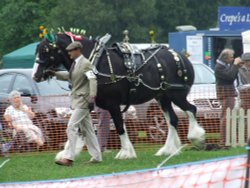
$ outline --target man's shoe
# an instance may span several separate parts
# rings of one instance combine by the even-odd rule
[[[54,162],[56,163],[56,164],[64,166],[72,166],[73,165],[73,161],[68,159],[62,159]]]

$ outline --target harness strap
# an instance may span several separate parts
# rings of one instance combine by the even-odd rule
[[[182,55],[179,55],[181,64],[182,64],[183,68],[183,77],[185,82],[187,82],[188,81],[187,72],[186,66],[182,57],[180,56]]]
[[[160,80],[163,82],[163,81],[167,81],[165,79],[164,73],[163,75],[163,71],[162,64],[161,64],[156,56],[153,56],[156,62],[156,66],[157,66],[159,73]]]
[[[169,52],[172,53],[173,56],[175,61],[176,61],[177,69],[177,74],[179,77],[183,77],[184,81],[186,82],[188,79],[187,74],[186,76],[187,72],[186,66],[182,57],[180,56],[182,55],[177,54],[174,50],[170,49],[169,48]]]
[[[106,53],[109,66],[111,75],[111,80],[114,81],[115,81],[116,77],[114,73],[111,61],[109,52],[108,51],[107,49],[106,52]]]

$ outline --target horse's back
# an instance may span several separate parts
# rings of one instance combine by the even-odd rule
[[[101,98],[105,99],[116,100],[123,104],[140,104],[148,101],[159,96],[159,94],[166,93],[170,93],[177,88],[171,87],[172,86],[178,86],[187,94],[189,89],[193,83],[194,79],[194,71],[191,63],[185,56],[178,54],[179,62],[176,58],[176,54],[174,54],[166,48],[162,48],[152,57],[150,58],[153,52],[144,52],[145,59],[149,58],[148,62],[144,62],[143,66],[138,70],[131,74],[124,64],[123,59],[120,55],[115,52],[110,52],[111,61],[112,65],[112,70],[116,76],[117,81],[112,81],[111,78],[106,78],[99,76],[98,79],[99,84],[98,89],[102,94]],[[110,74],[111,68],[107,57],[103,56],[101,61],[98,67],[99,71],[105,73]],[[119,76],[124,76],[124,78],[119,80]]]

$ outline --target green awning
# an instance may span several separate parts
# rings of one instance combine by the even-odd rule
[[[37,43],[32,43],[28,45],[14,51],[8,54],[4,55],[2,60],[3,62],[3,68],[32,68],[34,63],[35,58],[35,54],[36,46],[37,46],[39,42],[35,42]]]

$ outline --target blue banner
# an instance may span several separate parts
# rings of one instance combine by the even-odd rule
[[[250,29],[250,7],[219,7],[218,12],[218,19],[219,29],[222,30],[243,30]]]

